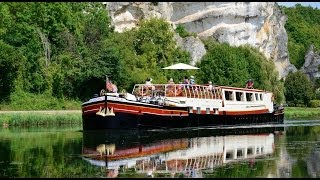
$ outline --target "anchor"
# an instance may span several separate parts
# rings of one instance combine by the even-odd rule
[[[95,114],[98,115],[103,116],[104,113],[101,111],[105,109],[102,109],[101,105],[100,108],[98,112]]]
[[[100,107],[99,111],[95,114],[98,115],[105,117],[106,116],[115,116],[115,114],[113,108],[110,109],[110,111],[108,107],[104,108]]]

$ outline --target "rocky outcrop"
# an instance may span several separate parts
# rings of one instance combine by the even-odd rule
[[[301,71],[307,75],[309,79],[313,81],[317,78],[320,78],[320,70],[319,72],[320,64],[320,52],[315,52],[314,47],[314,45],[311,45],[305,56],[305,62],[303,66],[301,67]]]
[[[193,37],[193,36],[182,38],[178,35],[176,33],[175,38],[177,43],[177,47],[178,46],[190,53],[191,57],[191,65],[195,65],[206,53],[206,50],[204,45],[200,39],[198,38]]]
[[[139,2],[109,2],[105,3],[110,15],[116,31],[121,32],[133,28],[140,19],[154,17],[162,18],[168,21],[174,28],[179,24],[183,25],[189,32],[195,32],[200,38],[213,37],[220,42],[226,42],[233,46],[238,46],[248,44],[259,49],[267,58],[274,61],[280,78],[285,77],[289,71],[296,71],[296,69],[289,61],[287,46],[287,34],[284,28],[286,17],[281,12],[278,6],[275,2],[161,2],[157,3]],[[180,45],[187,49],[198,50],[200,49],[191,47],[199,47],[200,42],[190,38]],[[193,63],[198,61],[199,55],[204,53],[193,52],[195,59],[191,59]],[[193,45],[189,43],[195,43],[199,45]]]

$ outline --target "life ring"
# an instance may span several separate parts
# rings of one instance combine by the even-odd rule
[[[103,88],[100,92],[100,96],[104,96],[105,94],[105,90]]]

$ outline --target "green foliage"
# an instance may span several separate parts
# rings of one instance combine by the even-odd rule
[[[320,88],[317,85],[315,85],[318,88],[315,90],[315,99],[320,100]],[[320,80],[320,79],[319,79]],[[320,82],[320,81],[319,82]]]
[[[175,32],[179,34],[180,37],[184,38],[191,35],[185,28],[185,27],[179,24],[179,26],[178,24],[175,30]]]
[[[16,91],[11,94],[10,99],[10,104],[2,104],[0,107],[1,110],[49,110],[53,109],[60,110],[79,110],[80,108],[81,101],[76,100],[72,100],[65,98],[57,98],[53,97],[49,94],[48,93],[40,94],[29,93],[21,91]]]
[[[19,71],[21,71],[25,60],[18,50],[11,46],[5,43],[1,40],[0,41],[0,50],[1,48],[0,55],[0,67],[1,71],[0,76],[0,102],[8,99],[10,92],[12,92],[15,88],[15,82],[18,78]]]
[[[319,119],[320,117],[320,108],[315,108],[297,107],[286,107],[285,110],[285,119],[305,119]]]
[[[241,87],[245,87],[246,82],[249,78],[254,80],[254,88],[272,91],[275,95],[277,102],[282,102],[284,98],[283,91],[283,83],[277,79],[278,74],[275,70],[274,64],[266,59],[263,55],[256,50],[248,46],[232,47],[225,43],[224,44],[220,44],[211,40],[206,40],[205,45],[207,49],[207,53],[198,64],[201,70],[197,72],[200,83],[206,83],[211,80],[213,84],[229,86]]]
[[[313,88],[312,84],[308,79],[306,75],[299,71],[298,71],[294,73],[290,72],[287,76],[284,83],[286,100],[288,103],[292,103],[296,106],[299,104],[305,104],[303,105],[308,106],[310,105],[310,101],[314,96]]]
[[[179,62],[189,63],[190,59],[190,55],[187,52],[175,47],[176,43],[173,38],[173,33],[170,28],[170,26],[164,19],[152,19],[141,21],[136,29],[120,33],[115,32],[107,39],[102,43],[100,54],[100,58],[107,62],[109,68],[102,72],[109,72],[113,81],[117,84],[120,89],[124,89],[130,92],[134,84],[139,83],[144,83],[147,77],[152,77],[154,83],[165,83],[171,77],[173,77],[173,72],[164,71],[160,68]]]
[[[80,98],[82,92],[78,89],[85,89],[86,83],[83,79],[88,73],[82,70],[86,68],[87,64],[94,63],[97,59],[94,58],[102,40],[106,38],[112,30],[107,13],[102,3],[46,3],[42,2],[22,3],[13,3],[1,3],[0,9],[0,13],[3,17],[0,22],[1,26],[0,33],[1,43],[2,55],[5,62],[16,61],[11,65],[16,67],[10,67],[6,65],[11,74],[3,74],[5,77],[0,80],[9,80],[8,77],[15,77],[16,82],[12,84],[13,79],[7,82],[9,87],[3,88],[4,92],[3,97],[9,96],[14,90],[15,83],[17,89],[27,92],[34,93],[45,93],[49,96],[52,95],[59,98],[67,97],[74,98]],[[14,69],[18,67],[19,65],[25,67],[18,70]],[[16,53],[9,53],[14,50]]]
[[[320,107],[320,100],[311,100],[310,103],[310,107],[313,108]]]
[[[293,64],[299,69],[303,66],[304,62],[304,56],[312,43],[316,49],[320,49],[320,44],[319,40],[320,36],[320,13],[319,9],[315,9],[311,7],[305,7],[297,4],[295,7],[281,7],[284,12],[288,18],[288,19],[285,25],[285,29],[287,30],[288,36],[288,46],[290,61]]]
[[[1,108],[18,109],[65,109],[58,103],[66,104],[86,100],[96,93],[105,88],[105,75],[109,76],[112,81],[118,86],[119,92],[123,89],[130,92],[134,84],[145,82],[146,78],[151,77],[154,83],[166,83],[170,77],[176,82],[182,81],[184,76],[197,75],[197,83],[206,83],[210,80],[217,84],[243,87],[248,78],[254,79],[256,88],[264,89],[274,92],[278,103],[283,100],[283,83],[278,81],[272,63],[266,60],[257,50],[247,47],[236,48],[211,42],[206,43],[208,51],[200,65],[201,71],[165,71],[160,68],[180,62],[189,63],[191,58],[189,53],[178,48],[174,39],[174,32],[166,20],[153,18],[148,20],[143,20],[138,23],[137,28],[120,33],[114,32],[107,13],[102,3],[89,2],[81,3],[68,2],[60,3],[48,3],[42,2],[20,3],[5,2],[0,4],[0,36],[1,40],[0,65],[6,70],[0,75],[1,101],[11,100]],[[193,35],[187,32],[183,26],[179,25],[176,30],[182,37]],[[76,101],[68,101],[73,98]]]
[[[52,112],[44,113],[36,113],[32,112],[20,113],[0,114],[0,126],[4,123],[8,124],[11,127],[19,126],[20,127],[33,127],[40,126],[44,127],[45,126],[50,127],[54,126],[67,125],[65,124],[72,125],[82,125],[82,120],[81,111],[77,112],[61,114]]]

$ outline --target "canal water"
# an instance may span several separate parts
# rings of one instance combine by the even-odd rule
[[[29,128],[0,128],[0,177],[49,177],[53,178],[74,177],[285,177],[308,177],[315,178],[320,177],[320,120],[303,120],[295,121],[291,120],[276,126],[253,126],[226,128],[209,128],[182,130],[124,131],[115,130],[111,131],[97,131],[83,132],[81,127]]]

